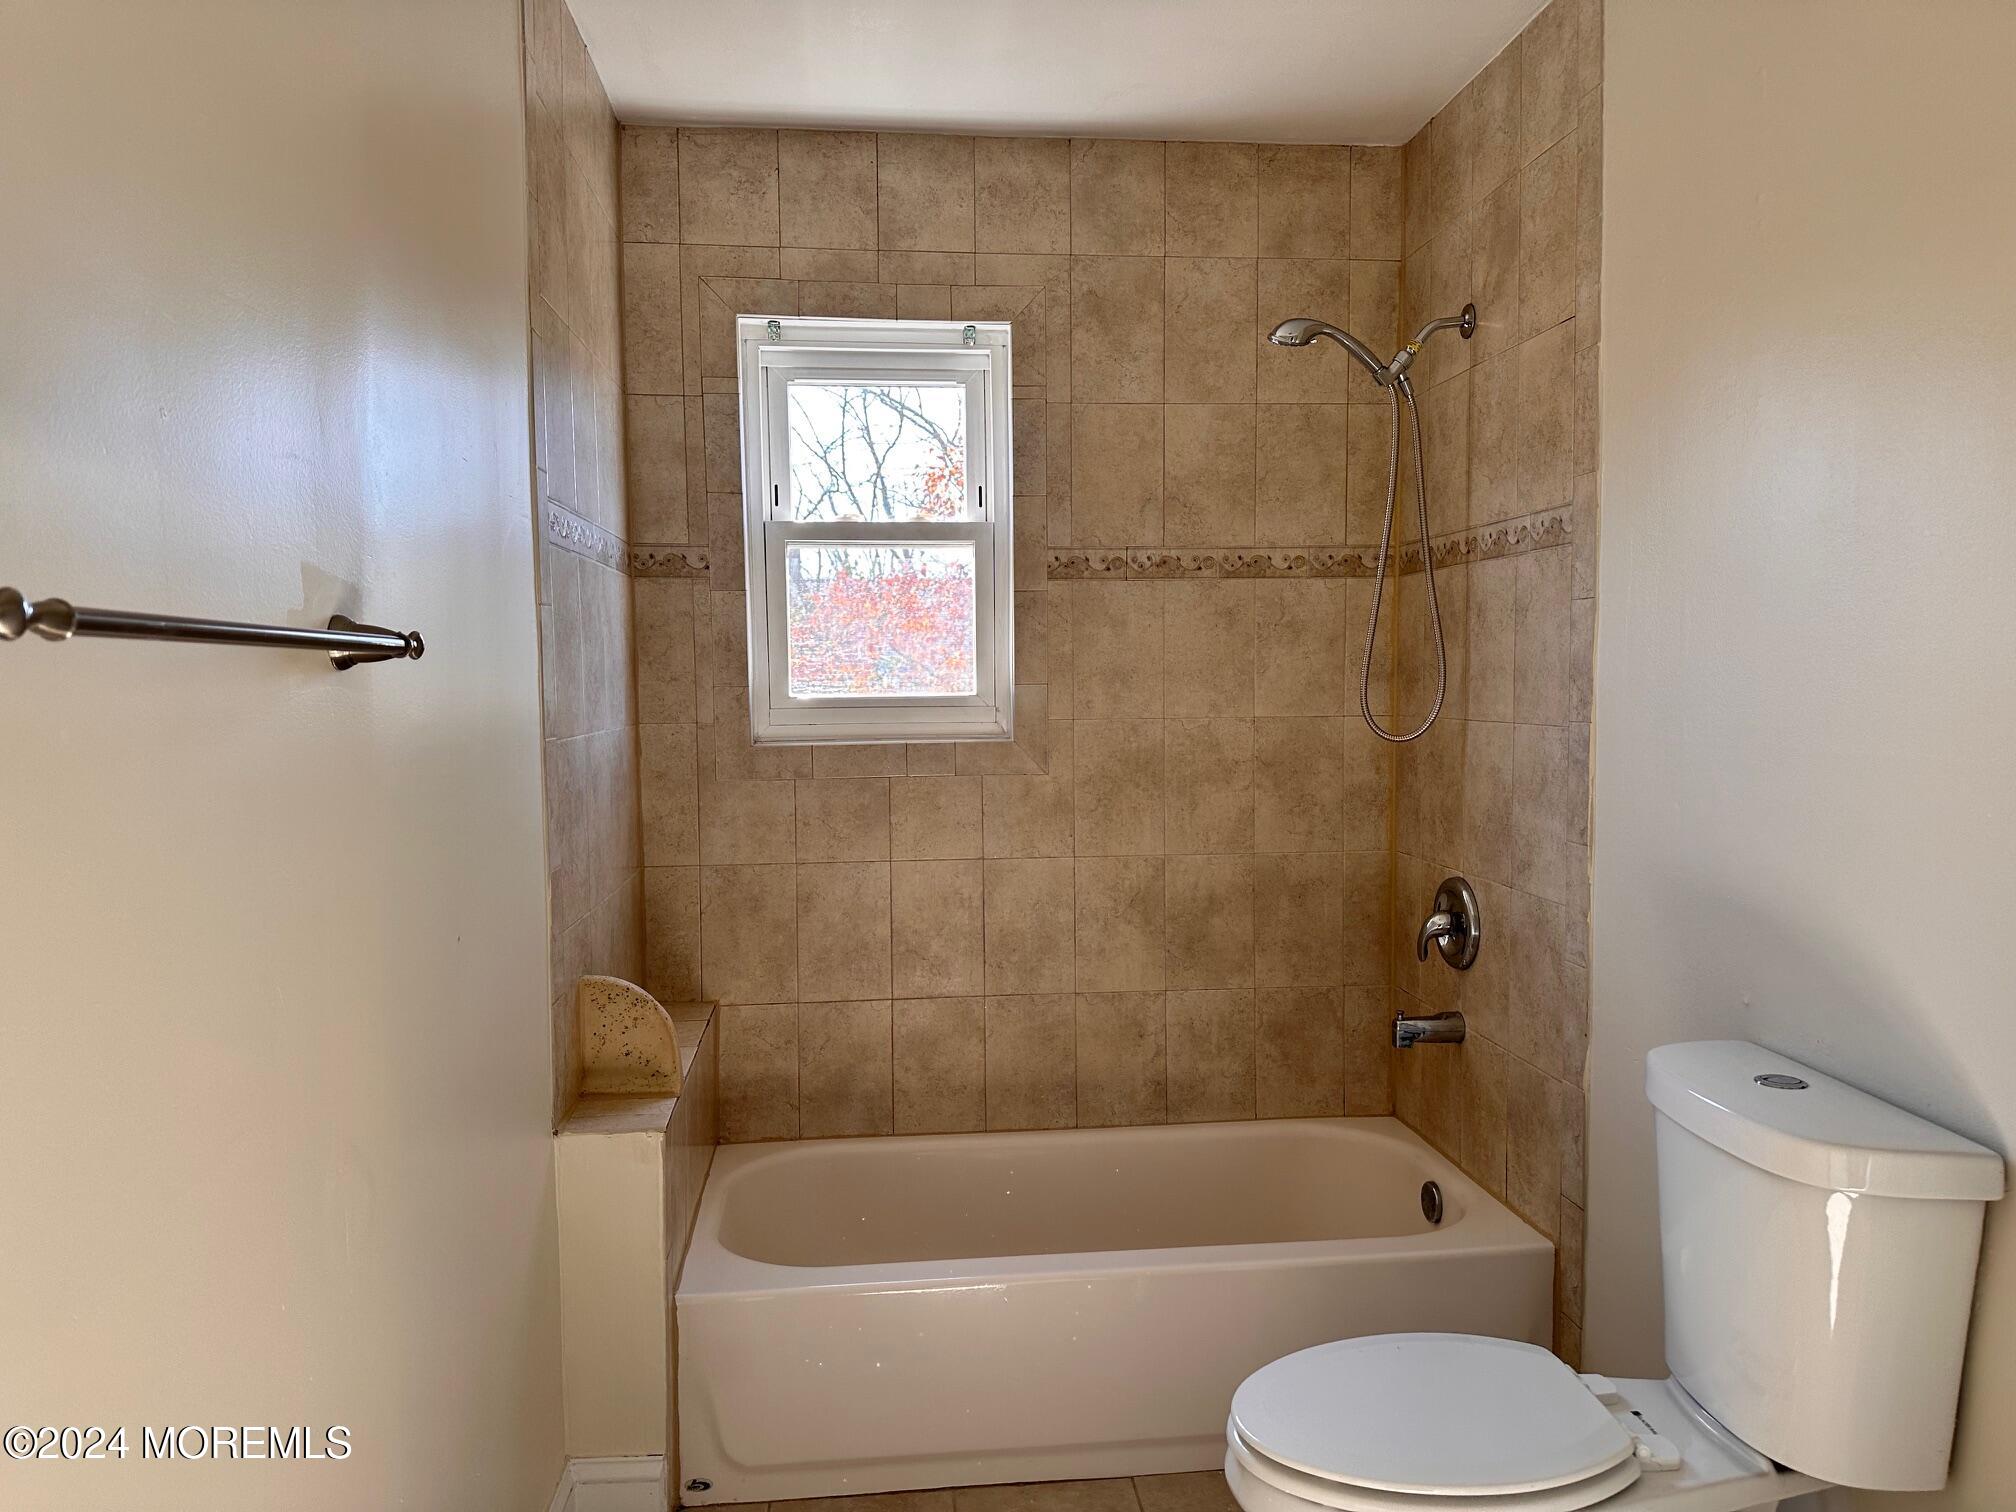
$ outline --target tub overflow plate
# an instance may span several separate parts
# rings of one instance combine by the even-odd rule
[[[1423,1183],[1420,1194],[1421,1209],[1426,1220],[1432,1225],[1439,1225],[1443,1217],[1444,1207],[1442,1194],[1438,1183],[1432,1180]]]

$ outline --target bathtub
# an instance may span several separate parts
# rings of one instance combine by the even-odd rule
[[[1352,1118],[1123,1129],[832,1140],[723,1147],[713,1165],[677,1291],[679,1457],[687,1504],[750,1502],[974,1484],[1204,1470],[1220,1464],[1231,1392],[1257,1366],[1307,1345],[1365,1333],[1444,1328],[1547,1343],[1551,1324],[1552,1246],[1393,1118]],[[1423,1216],[1422,1184],[1438,1183],[1444,1207],[1439,1227]]]

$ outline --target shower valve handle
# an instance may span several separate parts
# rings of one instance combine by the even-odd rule
[[[1433,903],[1433,911],[1421,926],[1417,936],[1417,960],[1427,962],[1431,942],[1448,965],[1459,971],[1468,970],[1477,958],[1483,932],[1480,909],[1475,891],[1465,878],[1451,875],[1440,884]]]
[[[1417,961],[1427,962],[1431,942],[1454,938],[1460,943],[1461,938],[1467,931],[1460,917],[1445,911],[1439,911],[1430,915],[1423,923],[1417,935]]]

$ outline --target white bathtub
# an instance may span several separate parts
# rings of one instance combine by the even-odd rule
[[[1339,1337],[1398,1330],[1455,1329],[1546,1343],[1550,1337],[1552,1246],[1394,1119],[1356,1119],[820,1141],[723,1147],[712,1168],[677,1293],[679,1453],[686,1503],[745,1502],[972,1484],[1203,1470],[1220,1464],[1230,1394],[1251,1370],[1287,1352]],[[1439,1228],[1423,1218],[1421,1185],[1439,1183],[1445,1212]]]

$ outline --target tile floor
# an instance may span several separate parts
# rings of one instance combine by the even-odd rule
[[[1239,1512],[1221,1473],[1212,1471],[1127,1478],[997,1485],[782,1502],[722,1505],[715,1512],[832,1512]]]

